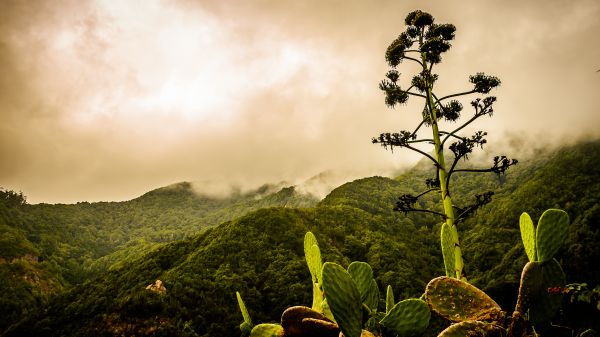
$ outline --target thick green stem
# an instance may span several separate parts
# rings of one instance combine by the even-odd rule
[[[448,173],[446,169],[444,153],[437,121],[437,116],[432,91],[433,83],[429,83],[427,76],[423,76],[426,78],[427,92],[427,107],[428,115],[432,128],[433,138],[437,163],[437,167],[440,184],[442,203],[446,219],[445,220],[450,229],[454,246],[454,259],[455,277],[460,280],[467,281],[464,271],[464,263],[462,257],[461,247],[459,241],[458,233],[455,222],[455,217],[452,200],[448,188],[447,180],[449,179]],[[425,75],[428,71],[426,66],[425,55],[422,53],[423,65],[423,74]]]

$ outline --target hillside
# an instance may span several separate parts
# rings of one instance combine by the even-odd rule
[[[419,189],[428,170],[416,170],[395,180],[379,177],[360,179],[338,187],[314,208],[297,209],[280,207],[261,209],[184,240],[165,245],[143,256],[125,260],[117,267],[53,299],[49,304],[6,332],[5,336],[53,336],[124,335],[239,336],[238,324],[241,320],[235,299],[235,290],[242,293],[255,321],[261,322],[276,321],[284,308],[291,305],[309,304],[311,300],[309,275],[303,260],[302,237],[307,230],[313,231],[319,240],[325,260],[347,264],[352,260],[367,261],[373,266],[380,291],[390,283],[398,297],[419,296],[428,280],[443,273],[439,242],[439,226],[434,218],[412,215],[407,216],[390,211],[397,195]],[[471,282],[487,291],[506,309],[511,309],[520,272],[525,260],[525,253],[519,241],[518,216],[525,210],[536,220],[544,209],[554,207],[566,209],[572,221],[566,247],[558,255],[570,282],[586,282],[593,286],[600,283],[600,274],[594,266],[600,255],[597,245],[600,238],[600,207],[598,201],[600,187],[600,140],[581,144],[527,160],[510,170],[500,184],[496,175],[456,176],[456,189],[471,196],[481,188],[493,188],[496,194],[494,200],[461,226],[467,273]],[[163,296],[144,289],[158,279],[163,281],[167,290]],[[435,202],[427,199],[423,203]]]
[[[253,191],[218,198],[198,194],[189,183],[180,183],[149,192],[138,198],[124,202],[79,203],[70,205],[26,204],[23,196],[10,191],[2,191],[0,202],[0,281],[12,290],[0,294],[0,306],[6,313],[0,316],[0,331],[23,315],[46,301],[49,296],[63,291],[92,277],[142,255],[162,245],[196,235],[208,228],[258,209],[271,206],[301,207],[312,206],[318,201],[310,196],[297,193],[293,187],[279,188],[267,185]]]

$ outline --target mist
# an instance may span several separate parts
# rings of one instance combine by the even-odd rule
[[[387,108],[377,86],[387,70],[384,54],[389,43],[402,31],[405,14],[419,8],[433,14],[437,21],[456,24],[457,37],[438,69],[438,91],[443,94],[469,89],[468,76],[480,71],[500,77],[503,85],[493,93],[498,97],[494,117],[481,119],[473,128],[488,131],[490,144],[516,143],[511,147],[523,150],[551,146],[599,136],[600,43],[600,3],[594,0],[572,2],[560,0],[522,2],[442,1],[269,1],[76,1],[52,1],[2,1],[0,5],[0,187],[24,192],[30,203],[123,200],[134,198],[151,189],[182,181],[193,181],[218,195],[233,185],[246,190],[268,183],[288,182],[298,185],[323,172],[335,172],[335,183],[370,175],[390,175],[414,164],[420,157],[408,151],[385,151],[369,141],[381,132],[412,129],[418,120],[421,103],[415,100],[393,110]],[[310,187],[322,196],[332,183]]]

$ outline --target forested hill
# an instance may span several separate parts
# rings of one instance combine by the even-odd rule
[[[310,276],[304,262],[302,240],[306,231],[313,231],[319,240],[325,261],[336,261],[346,266],[351,260],[367,261],[373,267],[380,291],[389,284],[400,298],[419,296],[428,280],[443,273],[439,241],[439,225],[434,217],[419,215],[405,215],[390,211],[398,194],[421,190],[430,171],[421,169],[405,174],[396,180],[379,177],[365,178],[340,186],[315,207],[299,209],[280,207],[260,209],[200,234],[161,247],[135,259],[125,259],[115,268],[55,298],[6,332],[5,336],[84,336],[95,335],[116,336],[125,335],[148,336],[170,335],[189,336],[239,336],[240,316],[235,298],[235,291],[241,292],[255,322],[278,321],[283,308],[292,305],[308,305],[312,301]],[[600,275],[596,263],[600,257],[600,204],[600,140],[580,144],[532,158],[524,158],[501,179],[494,175],[466,175],[456,177],[454,194],[459,202],[467,202],[477,191],[493,189],[496,197],[460,228],[467,274],[471,282],[489,292],[502,305],[509,310],[515,296],[520,270],[525,262],[525,253],[519,241],[518,218],[526,210],[535,221],[546,208],[564,208],[572,220],[565,248],[557,254],[567,274],[567,282],[586,282],[592,286],[600,284]],[[144,289],[158,279],[164,282],[166,293],[160,294]],[[423,206],[437,205],[433,198],[422,200]]]
[[[163,244],[180,240],[197,234],[208,228],[258,209],[271,206],[306,207],[317,204],[316,198],[296,192],[294,187],[279,187],[267,185],[246,193],[233,193],[226,197],[214,197],[198,194],[190,183],[179,183],[149,192],[131,201],[121,202],[78,203],[70,205],[26,204],[23,196],[11,191],[0,191],[0,282],[11,291],[0,292],[0,331],[21,316],[45,301],[47,297],[84,281],[97,274],[143,254]]]

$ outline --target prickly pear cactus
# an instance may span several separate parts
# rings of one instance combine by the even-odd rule
[[[447,319],[454,322],[458,322],[470,320],[477,321],[496,321],[501,319],[504,315],[499,305],[481,290],[468,283],[452,278],[443,276],[434,279],[430,281],[426,288],[425,295],[427,301],[432,310]]]
[[[438,337],[456,337],[475,336],[486,337],[499,336],[503,336],[507,333],[503,328],[492,324],[479,321],[464,321],[450,326],[439,334]]]
[[[342,267],[334,263],[328,262],[324,264],[322,272],[323,282],[323,287],[327,301],[335,319],[345,337],[360,337],[362,328],[362,302],[360,293],[355,283],[349,273]]]
[[[376,310],[379,298],[379,292],[377,284],[373,277],[373,272],[371,267],[368,263],[355,261],[350,264],[347,271],[352,278],[360,294],[362,303],[364,303],[371,311]]]
[[[520,231],[523,244],[527,255],[530,262],[537,261],[536,244],[536,235],[534,226],[533,222],[531,218],[528,214],[524,212],[520,217],[520,222],[519,220],[520,227]]]
[[[395,304],[394,296],[392,287],[390,286],[392,285],[388,285],[386,295],[386,314],[390,314],[389,313],[394,306]]]
[[[398,302],[394,306],[380,322],[383,326],[390,330],[395,334],[401,337],[417,336],[422,334],[428,326],[431,314],[428,306],[425,301],[418,299],[409,299]]]
[[[305,256],[312,280],[313,286],[313,301],[312,308],[320,312],[323,312],[323,308],[322,303],[324,299],[321,288],[322,278],[322,262],[320,250],[316,238],[312,232],[307,232],[304,239],[304,248]]]
[[[569,218],[567,213],[565,211],[557,209],[548,209],[540,217],[536,231],[536,239],[537,261],[543,262],[550,261],[554,256],[562,245],[568,233]]]
[[[316,238],[312,232],[307,232],[304,239],[304,250],[305,256],[309,270],[311,274],[313,284],[314,283],[320,283],[322,278],[321,274],[322,268],[322,261],[320,252]]]
[[[283,328],[286,337],[302,337],[307,336],[330,337],[338,337],[340,330],[337,324],[333,323],[322,314],[310,308],[302,306],[295,306],[289,308],[284,311],[281,317],[281,325]]]
[[[559,263],[554,259],[546,262],[531,262],[527,263],[522,272],[518,299],[517,304],[517,311],[524,313],[528,313],[529,320],[534,326],[548,324],[553,316],[556,314],[561,305],[563,295],[559,292],[553,292],[552,288],[562,288],[565,284],[565,276]]]
[[[239,292],[236,292],[237,301],[244,320],[240,325],[240,329],[242,333],[242,335],[246,335],[250,334],[253,325],[250,316],[244,303]]]
[[[441,245],[446,275],[446,276],[450,277],[454,277],[456,275],[455,268],[454,241],[453,243],[451,230],[448,224],[444,223],[441,229]]]
[[[257,324],[252,330],[249,337],[284,337],[284,331],[281,325],[275,324]]]

